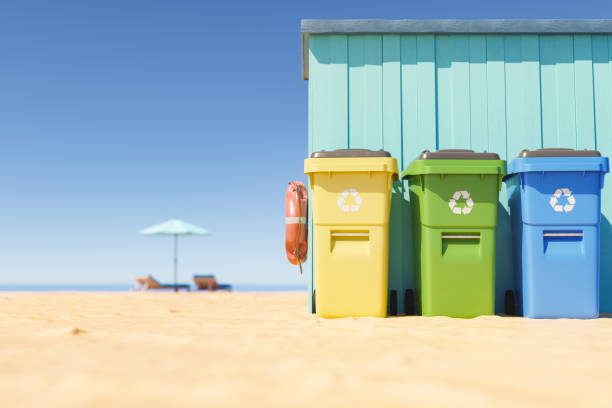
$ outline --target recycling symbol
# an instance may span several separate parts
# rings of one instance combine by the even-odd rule
[[[573,209],[576,203],[575,197],[572,195],[572,191],[567,188],[558,188],[550,199],[550,204],[552,208],[553,208],[555,212],[571,212]],[[559,200],[563,194],[567,201],[566,205],[559,204]]]
[[[472,210],[474,203],[470,196],[470,192],[463,190],[461,191],[456,191],[453,195],[449,202],[449,206],[452,212],[459,215],[464,214],[464,215],[469,214]],[[461,198],[466,200],[465,204],[467,204],[462,208],[457,205],[457,201]]]
[[[344,190],[338,199],[337,203],[342,212],[357,212],[360,208],[362,201],[361,197],[356,189],[351,188]]]

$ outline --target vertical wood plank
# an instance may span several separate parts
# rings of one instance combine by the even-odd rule
[[[401,39],[402,85],[402,119],[403,141],[403,167],[407,166],[424,150],[436,150],[436,79],[435,40],[433,35],[403,35]]]
[[[595,113],[596,147],[604,157],[612,157],[612,38],[606,35],[592,35],[592,40]],[[612,313],[612,252],[604,249],[612,246],[612,185],[609,173],[606,178],[602,192],[602,201],[601,205],[602,211],[600,239],[601,254],[600,265],[600,313]]]
[[[383,144],[382,125],[382,35],[358,35],[349,37],[348,42],[349,87],[349,147],[354,148],[381,149]]]
[[[503,159],[507,159],[506,120],[505,54],[505,37],[501,35],[486,35],[487,57],[486,65],[487,85],[487,130],[489,150],[498,154]],[[503,312],[503,297],[506,290],[514,290],[514,277],[512,253],[507,249],[511,247],[511,233],[509,209],[507,203],[507,194],[505,184],[502,184],[502,189],[499,196],[498,213],[498,225],[496,233],[496,263],[495,296],[495,309],[497,313]]]
[[[417,86],[418,104],[417,108],[418,122],[418,141],[415,147],[418,153],[427,149],[434,150],[438,147],[437,138],[437,112],[436,79],[436,39],[434,35],[419,35],[416,37],[417,55]],[[411,155],[410,160],[416,158],[416,155]],[[406,146],[404,143],[404,154],[406,154]]]
[[[549,36],[541,36],[540,40],[541,68],[540,66],[541,76],[542,120],[542,133],[543,145],[547,147],[561,147],[557,145],[558,128],[557,111],[557,102],[559,98],[557,94],[556,61],[556,38]]]
[[[471,144],[471,110],[470,79],[471,68],[470,59],[470,36],[462,35],[444,36],[437,36],[436,49],[437,76],[438,134],[438,148],[469,148]],[[484,65],[484,55],[482,59]]]
[[[574,92],[573,37],[568,35],[549,35],[540,37],[541,71],[542,123],[542,130],[543,146],[548,147],[565,147],[572,148],[576,147],[575,97]]]
[[[607,112],[602,117],[603,124],[600,128],[601,134],[598,133],[597,142],[597,148],[601,151],[603,156],[612,157],[612,35],[608,35],[607,38],[608,51],[607,70],[606,72],[605,67],[602,60],[600,70],[607,73],[607,77],[602,84],[601,89],[597,88],[600,92],[603,100],[604,93],[607,100],[606,104],[607,108]],[[606,200],[606,216],[612,219],[612,200]],[[606,192],[612,192],[612,184],[608,180]],[[612,194],[611,194],[606,197],[612,197]]]
[[[523,141],[527,138],[524,134],[523,119],[524,121],[522,104],[524,99],[522,71],[521,44],[519,36],[511,36],[507,35],[504,40],[505,54],[505,83],[506,105],[506,127],[507,141],[506,139],[508,159],[511,160],[524,146]]]
[[[402,168],[402,98],[401,93],[402,89],[401,78],[400,51],[400,35],[383,35],[382,40],[382,105],[383,119],[382,123],[383,141],[383,148],[391,153],[398,161],[398,166]]]
[[[596,148],[599,150],[606,146],[606,140],[612,140],[612,99],[611,95],[612,83],[612,78],[610,74],[610,61],[608,41],[608,36],[604,35],[592,35],[592,42],[593,64],[594,98],[594,102],[596,138]]]
[[[312,63],[309,68],[313,73],[312,85],[313,110],[312,151],[346,148],[348,141],[348,109],[346,96],[348,91],[347,76],[347,35],[313,35],[310,39],[310,47],[312,58]]]
[[[402,35],[400,43],[401,49],[400,57],[401,65],[402,129],[402,147],[403,159],[402,168],[407,167],[432,140],[435,147],[435,82],[434,41],[432,36],[426,36]],[[402,216],[404,240],[403,245],[404,256],[403,261],[404,272],[403,281],[403,290],[415,289],[414,261],[411,208],[409,204],[409,190],[407,181],[402,181],[394,185],[394,193],[403,200]]]
[[[486,35],[487,59],[486,63],[487,77],[487,132],[490,151],[499,154],[502,159],[507,160],[506,137],[506,104],[505,81],[505,49],[504,44],[505,40],[503,35]]]
[[[595,149],[595,127],[594,104],[593,59],[591,37],[590,35],[574,35],[574,72],[576,121],[576,133],[577,147],[584,149]]]
[[[487,113],[487,55],[486,38],[482,35],[473,35],[469,37],[469,92],[470,100],[469,104],[470,108],[470,148],[476,151],[483,151],[489,149],[488,137],[487,126],[488,128]]]
[[[313,81],[308,81],[308,154],[310,155],[313,151],[313,134],[314,112],[314,86]],[[309,66],[311,66],[311,62],[314,58],[312,52],[309,47]]]
[[[527,138],[527,148],[538,148],[542,147],[541,99],[540,84],[540,57],[539,36],[535,35],[520,35],[521,43],[521,56],[523,63],[523,68],[522,72],[523,80],[523,98],[522,102],[524,123],[524,128],[523,138]],[[519,153],[521,148],[517,150],[508,152],[514,158]],[[520,141],[525,143],[524,139]]]
[[[402,91],[402,131],[403,167],[407,167],[424,149],[436,150],[436,125],[436,38],[432,35],[403,35],[401,39]],[[404,289],[415,289],[413,244],[412,239],[412,222],[411,209],[408,204],[403,209],[404,249],[405,253],[404,262],[405,267],[404,284]],[[398,186],[398,190],[403,192],[404,203],[408,203],[409,199],[408,181],[405,181]]]
[[[538,37],[533,35],[506,35],[505,40],[505,81],[506,103],[507,149],[507,154],[509,159],[515,158],[522,149],[532,149],[541,147],[540,83]]]
[[[437,91],[437,99],[438,149],[444,149],[453,147],[453,120],[452,75],[452,63],[453,51],[452,36],[448,35],[436,35],[436,69],[437,79],[436,83]]]
[[[409,165],[424,149],[435,150],[436,146],[436,80],[435,41],[433,35],[404,35],[401,39],[402,81],[402,118],[404,167]]]
[[[598,138],[598,148],[606,157],[612,157],[612,109],[609,109],[607,113],[610,117],[606,117],[603,126],[607,127],[607,133],[605,136]],[[607,35],[608,49],[608,64],[607,62],[608,69],[607,73],[608,77],[608,84],[606,89],[602,87],[601,92],[604,93],[608,90],[608,108],[612,107],[612,35]],[[606,200],[606,210],[612,210],[612,200]],[[607,183],[608,192],[612,191],[612,183]],[[607,216],[612,217],[612,212],[606,212]],[[612,198],[612,194],[607,196]]]
[[[602,203],[601,248],[608,248],[612,247],[612,183],[608,174],[602,193],[604,198]],[[604,250],[601,265],[601,276],[603,277],[605,285],[601,290],[605,304],[603,312],[612,313],[612,252],[609,250]],[[612,117],[603,125],[608,126],[609,134],[605,137],[598,138],[598,148],[604,156],[612,158],[612,121]],[[608,96],[609,106],[612,105],[612,35],[607,35],[608,43]]]
[[[307,308],[307,313],[313,313],[312,294],[314,290],[314,264],[313,260],[314,254],[313,229],[312,216],[308,216],[308,254],[306,262],[303,268],[307,276],[308,285]],[[308,156],[313,152],[314,106],[314,84],[312,80],[308,80]],[[312,74],[312,70],[315,59],[309,44],[309,52],[308,56],[309,60],[309,66]],[[311,194],[311,189],[309,192],[309,197]]]
[[[418,77],[417,46],[417,37],[413,35],[402,35],[400,43],[401,47],[401,78],[402,118],[402,139],[403,149],[402,168],[406,168],[416,156],[417,151],[421,148],[421,137],[419,127],[419,111],[420,107],[419,98],[419,88],[420,82]]]
[[[382,74],[383,148],[390,153],[398,162],[398,167],[402,170],[402,99],[401,68],[400,57],[401,47],[399,35],[382,35]],[[389,291],[395,290],[398,295],[398,302],[397,306],[398,314],[404,314],[404,305],[401,300],[404,292],[405,260],[406,253],[404,249],[405,243],[404,209],[408,204],[404,199],[401,182],[394,182],[392,188],[389,234],[388,272],[389,282]]]
[[[347,77],[348,60],[347,55],[347,35],[311,35],[309,43],[309,65],[310,73],[309,78],[309,153],[323,149],[330,150],[348,147],[348,111],[347,94],[348,90]],[[309,242],[310,256],[305,269],[309,275],[309,282],[308,311],[312,311],[312,297],[314,278],[314,255],[312,217],[309,217]]]
[[[541,147],[540,70],[539,49],[539,38],[535,35],[505,35],[505,71],[507,160],[513,160],[523,148],[533,149]],[[513,258],[510,250],[512,238],[509,213],[507,205],[507,193],[504,185],[500,194],[500,203],[498,207],[498,217],[496,263],[496,308],[498,312],[503,310],[503,298],[505,290],[513,287]]]
[[[558,109],[558,131],[557,146],[576,148],[577,137],[576,136],[576,111],[574,60],[573,35],[556,36],[558,44],[559,61],[557,64],[557,86],[559,98],[557,103]]]
[[[470,87],[469,36],[465,35],[456,35],[452,37],[451,46],[452,46],[451,77],[451,139],[448,147],[453,148],[470,148],[470,109]]]

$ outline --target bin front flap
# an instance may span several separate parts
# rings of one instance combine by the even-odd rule
[[[329,152],[318,152],[314,158],[305,159],[304,172],[309,176],[312,195],[312,217],[314,225],[386,225],[389,219],[391,179],[397,179],[398,172],[396,159],[388,156],[388,152],[351,149],[344,149],[339,151]]]
[[[600,191],[603,187],[604,174],[610,171],[608,157],[602,157],[598,150],[550,149],[524,150],[509,164],[508,186],[509,201],[520,200],[520,214],[522,222],[531,225],[571,225],[575,226],[600,224],[601,201]]]
[[[321,225],[351,226],[364,225],[384,225],[388,223],[391,200],[391,178],[389,173],[377,172],[370,173],[362,172],[343,172],[337,173],[317,172],[309,174],[311,181],[312,219],[314,226]]]
[[[512,216],[519,216],[515,211],[519,211],[522,222],[531,225],[562,225],[569,226],[598,225],[600,221],[601,201],[600,195],[602,174],[598,172],[580,171],[540,171],[538,172],[528,172],[515,175],[506,180]]]
[[[501,186],[501,179],[505,173],[505,161],[499,159],[498,154],[486,152],[481,153],[462,149],[448,149],[432,152],[425,150],[402,174],[402,178],[409,179],[413,208],[418,207],[421,224],[432,227],[457,227],[476,228],[495,227],[497,220],[498,192]]]
[[[412,177],[409,179],[412,213],[420,218],[414,224],[430,227],[447,228],[494,228],[497,223],[499,177],[495,175],[469,174],[433,174]]]

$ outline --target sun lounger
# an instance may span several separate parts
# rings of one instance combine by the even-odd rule
[[[166,290],[170,289],[174,289],[176,291],[183,289],[190,290],[190,284],[165,284],[159,283],[156,279],[149,275],[150,276],[144,277],[136,277],[135,279],[137,283],[141,286],[141,290],[158,289]]]
[[[232,286],[228,284],[219,284],[216,279],[214,275],[194,275],[193,280],[198,290],[209,290],[213,291],[218,290],[225,290],[230,291],[232,290]]]

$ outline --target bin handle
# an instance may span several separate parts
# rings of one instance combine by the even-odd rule
[[[544,233],[543,236],[546,237],[583,237],[584,234],[582,233]]]
[[[442,235],[442,238],[445,239],[480,239],[480,235]]]
[[[360,233],[356,232],[349,232],[343,233],[337,232],[333,232],[332,231],[331,236],[342,237],[369,237],[370,234],[367,232]]]

